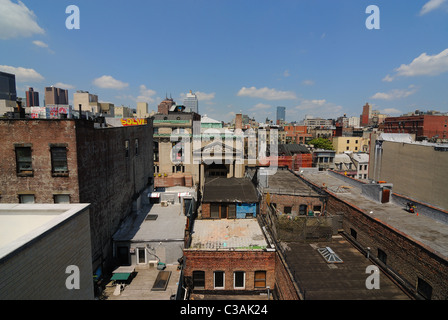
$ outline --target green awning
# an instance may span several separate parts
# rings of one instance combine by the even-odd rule
[[[131,273],[114,273],[112,277],[111,276],[111,280],[120,280],[124,281],[126,280],[130,277]]]

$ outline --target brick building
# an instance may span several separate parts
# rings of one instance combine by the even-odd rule
[[[58,120],[28,119],[0,120],[0,133],[2,137],[0,148],[0,187],[1,203],[90,203],[90,221],[92,240],[92,251],[93,271],[101,266],[105,267],[111,262],[112,244],[112,236],[121,222],[140,202],[140,195],[152,180],[152,126],[150,121],[145,125],[122,127],[98,128],[93,121],[65,119]]]
[[[331,171],[321,172],[306,171],[302,176],[303,179],[324,191],[328,194],[327,211],[342,216],[341,234],[351,242],[375,264],[398,284],[406,292],[415,299],[423,299],[446,300],[448,296],[448,283],[446,275],[448,271],[447,212],[402,196],[393,192],[393,188],[388,192],[389,200],[375,197],[378,193],[368,191],[368,189],[381,189],[382,185],[367,183]],[[408,201],[417,204],[417,213],[411,213],[405,210]]]
[[[392,117],[386,118],[384,122],[384,133],[403,133],[414,134],[416,140],[434,139],[439,140],[448,141],[448,116],[438,115],[419,114],[419,115]]]
[[[232,219],[237,219],[256,218],[258,210],[258,195],[255,187],[249,179],[245,178],[235,178],[211,177],[205,180],[204,190],[202,200],[202,218],[221,219],[225,218]]]

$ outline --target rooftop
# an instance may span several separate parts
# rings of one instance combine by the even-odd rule
[[[192,236],[192,241],[189,249],[215,250],[244,249],[242,250],[252,249],[264,249],[268,247],[268,245],[263,232],[256,219],[231,219],[209,220],[206,219],[202,220],[196,220],[194,224],[194,230]]]
[[[258,197],[256,189],[253,183],[247,178],[238,178],[232,177],[230,178],[216,177],[206,179],[204,186],[203,202],[240,202],[251,203],[258,202]]]
[[[160,203],[149,204],[145,205],[137,213],[130,216],[124,221],[117,232],[113,236],[114,241],[131,241],[135,242],[142,241],[155,241],[176,240],[184,240],[184,231],[187,217],[182,211],[182,203],[167,201],[166,207]],[[177,200],[179,193],[187,194],[187,190],[194,192],[192,188],[179,187],[177,188],[165,188],[173,192],[160,193],[160,198],[169,200],[169,195],[176,195],[172,198]]]
[[[360,188],[353,185],[349,185],[347,181],[340,179],[337,174],[332,173],[325,171],[310,171],[302,172],[302,177],[320,187],[326,186],[328,191],[340,199],[349,203],[359,208],[367,215],[378,221],[390,226],[404,234],[409,238],[425,246],[429,249],[448,259],[448,231],[447,224],[442,221],[436,220],[423,214],[409,214],[402,205],[391,202],[383,204],[365,197],[362,193]]]
[[[295,194],[310,196],[319,196],[319,194],[310,187],[293,173],[289,170],[278,168],[274,175],[267,175],[267,186],[262,192],[279,193],[292,192]]]
[[[303,243],[297,242],[281,243],[286,253],[286,260],[290,269],[303,293],[305,300],[409,300],[410,298],[393,282],[380,270],[380,290],[370,290],[366,288],[366,280],[369,274],[366,273],[366,267],[373,263],[349,243],[341,236],[335,236],[332,241],[315,243]],[[319,249],[328,247],[343,261],[336,263],[329,263],[325,261],[324,257],[319,253]]]
[[[44,234],[66,220],[72,217],[88,208],[90,204],[0,204],[0,259],[4,257]]]

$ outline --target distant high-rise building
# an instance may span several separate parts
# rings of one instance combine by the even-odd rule
[[[16,75],[3,72],[0,71],[0,100],[16,101],[17,97],[16,88],[15,76]]]
[[[285,122],[285,109],[287,108],[280,106],[278,106],[277,109],[277,124],[279,124],[281,122]]]
[[[367,102],[363,107],[363,111],[360,117],[360,125],[363,126],[367,126],[370,124],[371,112],[372,112],[371,107]]]
[[[190,89],[190,92],[188,93],[187,94],[186,98],[185,98],[183,103],[187,112],[193,112],[198,113],[198,99],[195,93],[194,95]]]
[[[68,95],[68,90],[54,87],[46,87],[45,90],[45,104],[48,105],[67,105],[69,104]]]
[[[158,113],[167,115],[169,112],[172,106],[176,104],[173,100],[172,98],[167,98],[166,96],[166,99],[161,102],[158,106]]]
[[[17,96],[16,89],[15,75],[13,74],[2,72],[0,70],[0,116],[3,116],[7,112],[13,112],[16,105]]]
[[[34,90],[31,86],[27,92],[26,90],[26,107],[30,107],[39,106],[39,93],[35,91]]]

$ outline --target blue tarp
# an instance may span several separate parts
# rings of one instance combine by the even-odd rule
[[[257,208],[257,204],[255,203],[237,203],[236,206],[236,218],[246,218],[247,214],[251,214],[254,217],[256,217]]]

